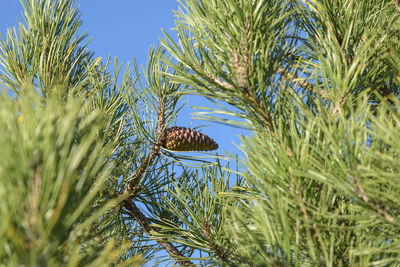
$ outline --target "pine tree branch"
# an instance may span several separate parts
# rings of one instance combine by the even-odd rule
[[[400,0],[394,0],[397,11],[400,13]]]
[[[213,82],[219,86],[230,90],[234,90],[234,86],[227,82],[225,82],[212,75],[212,74],[207,71],[205,73],[208,79],[212,80]],[[194,67],[194,70],[199,73],[201,73],[201,72],[198,68]]]
[[[181,252],[172,244],[163,238],[159,238],[155,237],[158,232],[155,228],[151,226],[151,222],[140,210],[135,204],[132,200],[126,200],[124,203],[124,207],[128,210],[129,214],[137,221],[150,236],[153,236],[154,240],[162,247],[166,250],[169,255],[173,258],[180,264],[184,266],[196,266],[192,262],[188,260],[184,260],[185,256],[183,256]]]
[[[34,228],[37,222],[37,218],[39,218],[38,213],[39,201],[40,191],[40,187],[42,183],[43,168],[42,163],[43,165],[43,155],[41,151],[37,155],[30,160],[29,165],[30,169],[34,172],[34,178],[31,185],[31,192],[29,195],[29,201],[30,205],[29,212],[29,227],[27,232],[28,240],[33,241],[34,239]],[[32,243],[29,243],[26,245],[31,246]]]
[[[377,91],[392,104],[394,104],[394,100],[398,98],[388,89],[386,83],[385,85],[384,83],[379,86],[376,87]]]
[[[377,213],[387,221],[392,224],[400,225],[399,224],[399,220],[395,220],[395,218],[389,214],[386,207],[373,202],[369,198],[365,193],[364,190],[360,184],[358,183],[356,178],[352,176],[350,176],[355,187],[352,191],[356,192],[359,197],[364,203],[368,204],[370,208]]]
[[[205,236],[208,241],[208,243],[210,246],[215,255],[225,262],[230,263],[231,263],[230,259],[239,263],[243,264],[247,266],[254,266],[250,263],[248,263],[238,256],[230,253],[222,247],[220,246],[216,243],[210,230],[210,226],[207,220],[205,219],[203,220],[204,234]]]
[[[243,56],[241,59],[236,52],[232,50],[230,51],[232,55],[233,60],[233,64],[236,70],[238,86],[242,91],[250,102],[252,107],[258,112],[258,116],[261,120],[265,126],[270,132],[273,137],[274,133],[272,127],[272,118],[265,110],[262,103],[256,98],[250,90],[248,86],[248,82],[250,77],[249,72],[249,57],[250,59],[248,48],[248,44],[247,42],[250,31],[249,28],[249,24],[245,20],[245,31],[243,35],[241,47],[243,51]],[[232,42],[231,36],[227,36],[230,41]]]
[[[131,193],[137,185],[138,184],[140,179],[143,175],[149,166],[153,161],[158,154],[160,150],[163,137],[164,133],[163,132],[165,125],[165,112],[164,108],[165,104],[163,99],[160,99],[159,102],[158,117],[158,121],[157,138],[156,143],[152,145],[151,149],[149,154],[143,162],[141,166],[137,169],[132,179],[127,186],[123,193],[124,194],[131,194]]]
[[[128,184],[123,193],[125,195],[130,195],[138,184],[141,178],[147,169],[151,164],[160,151],[160,144],[153,144],[150,153],[145,159],[136,171],[132,179]]]
[[[140,180],[143,175],[159,153],[164,138],[165,118],[165,105],[164,98],[159,97],[158,120],[158,127],[157,132],[156,143],[152,145],[149,155],[145,159],[136,171],[132,179],[127,186],[121,195],[124,195],[128,197],[128,199],[124,201],[124,206],[128,211],[131,216],[141,225],[146,232],[156,240],[158,244],[166,250],[169,256],[170,256],[183,266],[194,266],[193,262],[186,260],[182,260],[186,257],[172,244],[163,238],[158,238],[154,236],[159,232],[155,228],[151,226],[151,221],[143,214],[130,197],[134,189],[137,187]]]
[[[323,98],[327,98],[327,94],[325,90],[321,88],[315,88],[315,86],[311,83],[305,80],[301,80],[296,74],[290,73],[283,68],[281,67],[280,66],[277,70],[277,73],[286,78],[290,80],[295,84],[311,92],[312,93],[317,95]]]
[[[271,134],[273,135],[271,124],[272,119],[270,117],[265,111],[262,107],[261,103],[253,96],[249,93],[248,86],[240,88],[244,91],[247,98],[252,104],[252,105],[258,113],[259,111],[260,118],[263,122],[266,127],[270,129],[271,129]],[[234,90],[235,88],[233,85],[223,81],[214,76],[210,73],[206,72],[206,74],[207,78],[211,80],[216,84],[219,86],[230,90]],[[197,72],[199,72],[199,70],[195,68],[193,69]]]
[[[298,203],[300,207],[301,212],[302,212],[305,223],[309,226],[308,230],[310,231],[308,232],[306,227],[307,234],[311,234],[311,238],[314,244],[316,244],[321,251],[323,250],[319,240],[319,235],[318,230],[316,227],[315,223],[311,217],[311,216],[307,210],[304,202],[298,187],[298,184],[295,182],[293,177],[291,173],[289,175],[291,183],[292,190],[293,190],[297,198]],[[320,258],[321,262],[326,262],[325,258],[321,255]],[[312,253],[311,257],[315,258],[317,256],[313,253]],[[288,171],[291,172],[291,170]],[[310,252],[312,251],[311,249]]]

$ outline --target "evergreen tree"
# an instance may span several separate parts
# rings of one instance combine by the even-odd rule
[[[311,0],[307,1],[265,0],[185,0],[176,14],[176,41],[166,33],[159,46],[149,52],[148,63],[141,76],[135,62],[121,74],[121,66],[116,59],[114,71],[87,49],[86,35],[77,35],[81,20],[72,0],[22,0],[25,22],[0,40],[0,80],[4,87],[0,105],[0,215],[5,221],[0,226],[0,262],[10,266],[94,265],[136,265],[161,257],[162,264],[241,266],[397,266],[400,261],[400,199],[400,138],[399,87],[400,83],[399,2],[390,0]],[[212,150],[218,147],[212,139],[199,131],[177,126],[180,98],[186,94],[201,94],[222,108],[208,111],[214,114],[198,117],[246,128],[252,133],[239,145],[245,157],[237,160],[238,170],[232,170],[217,157],[186,156],[178,151]],[[192,168],[191,162],[201,163]]]
[[[238,109],[241,117],[246,119],[245,126],[252,131],[251,137],[242,139],[241,148],[245,155],[241,172],[245,179],[244,185],[230,189],[228,193],[215,192],[219,204],[223,206],[219,221],[224,223],[220,227],[217,222],[209,223],[212,235],[204,235],[204,240],[212,240],[218,245],[207,250],[223,264],[265,266],[396,266],[400,263],[399,222],[399,183],[400,179],[399,136],[399,1],[353,1],[349,0],[291,1],[280,0],[222,1],[187,0],[177,15],[176,30],[179,40],[178,44],[167,35],[162,42],[169,52],[180,65],[175,66],[177,73],[172,79],[215,101],[222,101]],[[217,114],[233,115],[233,124],[237,113],[227,110],[215,110],[214,120],[222,120]],[[191,246],[207,247],[205,242],[200,246],[192,238],[188,238]],[[185,229],[175,224],[172,228]],[[176,196],[183,201],[184,195]]]

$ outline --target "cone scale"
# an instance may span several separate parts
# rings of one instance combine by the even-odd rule
[[[162,146],[169,150],[180,151],[209,151],[218,149],[218,144],[211,138],[206,135],[196,131],[189,128],[181,127],[174,126],[169,128],[165,131],[165,138]]]

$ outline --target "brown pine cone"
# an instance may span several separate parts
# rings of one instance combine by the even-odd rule
[[[218,144],[211,138],[206,135],[191,129],[183,127],[175,127],[177,126],[168,128],[165,132],[165,139],[163,143],[163,147],[170,150],[181,151],[207,151],[214,150],[218,149]]]

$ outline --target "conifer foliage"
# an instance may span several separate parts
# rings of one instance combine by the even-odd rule
[[[139,70],[135,62],[123,70],[118,61],[104,61],[87,48],[86,35],[79,35],[81,18],[73,0],[22,0],[24,21],[0,39],[0,218],[0,263],[9,266],[93,266],[157,264],[164,265],[205,266],[397,266],[400,261],[400,113],[399,109],[400,63],[400,6],[397,0],[291,0],[182,0],[176,15],[175,38],[165,33],[158,48],[150,48],[147,66]],[[211,156],[210,152],[204,156],[182,155],[181,151],[211,151],[218,149],[218,143],[200,131],[179,126],[180,98],[186,94],[198,94],[218,103],[218,108],[197,113],[198,118],[247,128],[251,135],[241,139],[242,158]],[[238,168],[232,169],[221,160],[230,158]]]
[[[224,236],[224,253],[216,248],[210,250],[224,263],[257,266],[395,266],[400,262],[398,185],[400,180],[399,169],[400,164],[398,140],[399,134],[399,20],[400,12],[398,1],[354,1],[348,0],[294,1],[240,0],[222,1],[186,0],[177,14],[176,27],[179,43],[167,35],[162,43],[177,62],[175,80],[191,87],[199,94],[232,105],[236,110],[215,110],[215,116],[199,116],[204,119],[227,122],[220,114],[232,117],[231,124],[238,125],[236,113],[248,121],[241,125],[251,130],[253,135],[242,140],[244,184],[230,189],[228,193],[216,193],[220,203],[236,203],[222,207],[223,228],[212,236],[215,241]]]

